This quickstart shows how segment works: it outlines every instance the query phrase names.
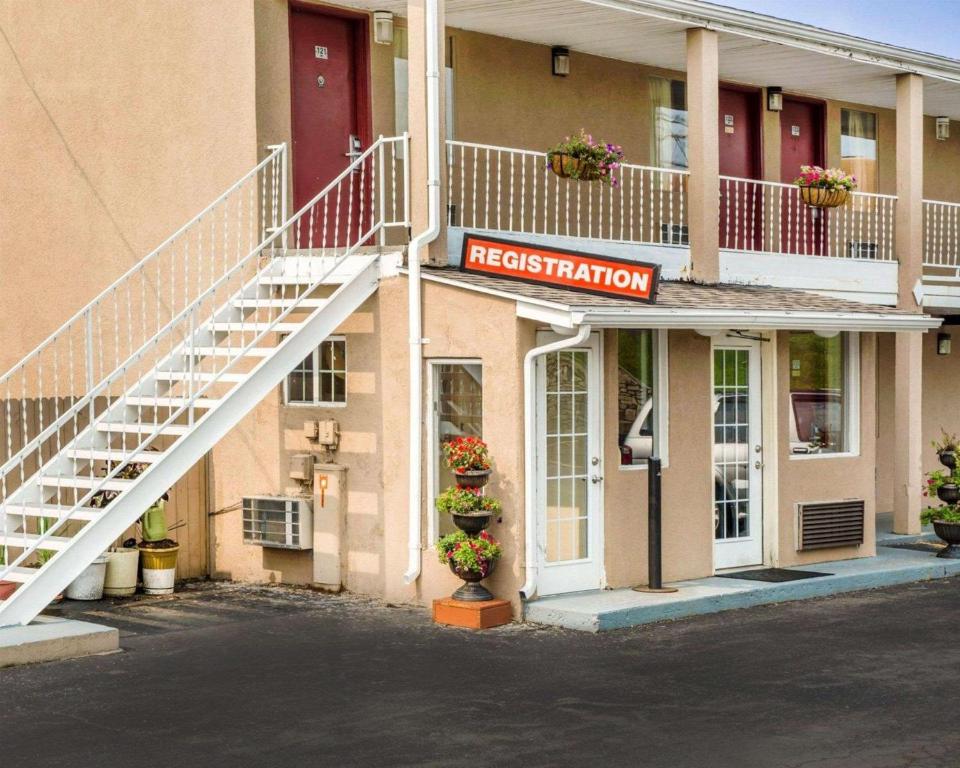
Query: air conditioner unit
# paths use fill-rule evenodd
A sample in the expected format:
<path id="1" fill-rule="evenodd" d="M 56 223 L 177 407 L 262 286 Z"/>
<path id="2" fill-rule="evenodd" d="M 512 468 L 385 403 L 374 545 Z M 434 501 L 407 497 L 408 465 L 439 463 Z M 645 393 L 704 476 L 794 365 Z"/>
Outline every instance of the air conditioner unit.
<path id="1" fill-rule="evenodd" d="M 297 497 L 258 496 L 242 498 L 243 540 L 245 544 L 253 544 L 265 547 L 304 550 L 312 549 L 312 506 L 309 500 Z"/>

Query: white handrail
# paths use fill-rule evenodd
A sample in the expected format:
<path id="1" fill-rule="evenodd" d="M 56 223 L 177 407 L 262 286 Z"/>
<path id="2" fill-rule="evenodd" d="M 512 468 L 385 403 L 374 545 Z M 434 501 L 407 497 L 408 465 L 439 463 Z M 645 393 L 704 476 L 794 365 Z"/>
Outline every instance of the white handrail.
<path id="1" fill-rule="evenodd" d="M 960 268 L 960 203 L 932 200 L 923 200 L 923 267 L 942 267 L 955 270 Z"/>
<path id="2" fill-rule="evenodd" d="M 147 433 L 139 431 L 130 448 L 124 432 L 121 451 L 125 459 L 110 465 L 110 471 L 83 494 L 74 489 L 68 511 L 23 546 L 19 555 L 0 568 L 0 579 L 40 549 L 46 541 L 71 520 L 76 511 L 104 489 L 130 461 L 130 457 L 148 447 L 171 424 L 186 413 L 193 424 L 197 400 L 227 374 L 245 354 L 298 307 L 298 300 L 315 290 L 343 261 L 385 227 L 407 227 L 407 221 L 396 219 L 396 199 L 392 203 L 393 216 L 385 218 L 386 207 L 376 196 L 384 194 L 383 178 L 387 169 L 383 161 L 383 146 L 390 146 L 394 195 L 399 143 L 406 143 L 406 138 L 380 138 L 291 218 L 271 228 L 247 254 L 230 264 L 226 254 L 214 254 L 211 270 L 223 255 L 224 272 L 205 284 L 205 289 L 166 323 L 155 334 L 46 428 L 47 438 L 57 435 L 56 452 L 73 444 L 81 432 L 76 429 L 73 440 L 61 446 L 59 436 L 62 427 L 76 421 L 99 398 L 110 400 L 111 387 L 118 384 L 122 393 L 95 416 L 100 423 L 114 423 L 110 416 L 129 407 L 127 398 L 139 392 L 143 382 L 189 357 L 189 390 L 180 407 L 170 407 L 168 417 Z M 269 313 L 265 319 L 256 308 L 252 318 L 245 318 L 229 304 L 232 296 L 256 295 L 268 270 L 261 269 L 260 260 L 266 251 L 274 258 L 278 247 L 292 238 L 295 249 L 316 247 L 333 257 L 321 275 L 309 274 L 308 279 L 296 282 L 294 301 L 279 314 Z M 214 356 L 212 374 L 200 388 L 194 387 L 194 347 L 214 343 L 210 324 L 223 317 L 240 326 L 240 344 L 227 347 L 223 364 Z M 19 490 L 26 487 L 24 460 L 36 448 L 40 474 L 45 468 L 37 437 L 28 447 L 3 465 L 0 476 L 3 481 L 3 501 L 8 500 L 7 476 L 18 469 L 20 474 Z M 156 353 L 145 369 L 136 367 L 153 349 Z M 5 534 L 10 514 L 0 505 Z M 295 260 L 298 273 L 305 265 Z"/>

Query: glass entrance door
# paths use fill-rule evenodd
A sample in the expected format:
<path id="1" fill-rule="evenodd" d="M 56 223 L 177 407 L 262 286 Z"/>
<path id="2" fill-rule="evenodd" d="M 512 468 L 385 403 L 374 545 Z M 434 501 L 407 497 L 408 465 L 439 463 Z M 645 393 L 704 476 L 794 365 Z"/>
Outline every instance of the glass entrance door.
<path id="1" fill-rule="evenodd" d="M 599 444 L 599 414 L 597 405 L 599 390 L 599 339 L 593 338 L 582 348 L 572 348 L 546 354 L 539 361 L 539 404 L 538 408 L 539 546 L 541 565 L 538 592 L 543 595 L 600 588 L 602 557 L 599 532 L 601 471 Z M 538 343 L 547 343 L 553 334 L 539 334 Z"/>
<path id="2" fill-rule="evenodd" d="M 713 347 L 713 415 L 714 433 L 713 456 L 714 502 L 714 568 L 720 569 L 762 564 L 762 461 L 763 449 L 761 438 L 760 359 L 759 340 L 727 339 Z"/>

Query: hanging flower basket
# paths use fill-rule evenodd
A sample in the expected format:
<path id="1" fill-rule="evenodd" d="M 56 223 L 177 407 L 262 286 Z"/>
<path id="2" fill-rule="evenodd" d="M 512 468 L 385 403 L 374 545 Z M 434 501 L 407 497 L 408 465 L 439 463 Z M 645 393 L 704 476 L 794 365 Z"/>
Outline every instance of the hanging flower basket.
<path id="1" fill-rule="evenodd" d="M 601 175 L 599 168 L 594 166 L 590 167 L 587 163 L 580 158 L 565 154 L 552 154 L 550 157 L 550 166 L 553 172 L 558 176 L 562 178 L 570 178 L 587 181 L 594 181 L 599 179 Z"/>
<path id="2" fill-rule="evenodd" d="M 578 135 L 567 138 L 547 152 L 547 165 L 558 177 L 590 182 L 597 181 L 616 187 L 620 184 L 615 174 L 622 164 L 624 155 L 621 146 L 603 142 L 596 142 L 582 128 Z"/>
<path id="3" fill-rule="evenodd" d="M 839 207 L 845 204 L 849 197 L 849 191 L 845 189 L 828 189 L 816 187 L 801 187 L 800 190 L 801 199 L 807 206 L 817 208 L 832 208 Z"/>
<path id="4" fill-rule="evenodd" d="M 815 208 L 833 208 L 841 206 L 846 203 L 850 193 L 856 188 L 857 183 L 856 178 L 840 169 L 829 168 L 825 169 L 818 166 L 806 166 L 801 166 L 801 175 L 793 182 L 799 187 L 801 200 L 805 205 Z"/>

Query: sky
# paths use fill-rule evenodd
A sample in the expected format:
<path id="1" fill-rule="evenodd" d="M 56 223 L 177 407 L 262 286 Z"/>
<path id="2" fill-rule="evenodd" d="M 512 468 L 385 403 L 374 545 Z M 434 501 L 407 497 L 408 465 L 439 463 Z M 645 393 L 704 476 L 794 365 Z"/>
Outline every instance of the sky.
<path id="1" fill-rule="evenodd" d="M 960 59 L 960 0 L 711 0 L 715 3 L 800 22 L 877 41 Z"/>

